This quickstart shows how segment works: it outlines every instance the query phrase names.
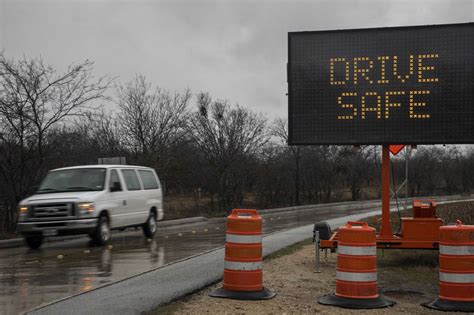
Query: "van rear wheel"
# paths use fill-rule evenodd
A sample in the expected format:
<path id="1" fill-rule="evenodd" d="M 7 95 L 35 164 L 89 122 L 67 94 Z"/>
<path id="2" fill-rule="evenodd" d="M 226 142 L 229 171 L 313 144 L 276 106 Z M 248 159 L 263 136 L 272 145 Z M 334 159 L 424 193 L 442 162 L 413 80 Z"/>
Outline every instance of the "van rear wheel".
<path id="1" fill-rule="evenodd" d="M 34 236 L 25 236 L 25 241 L 29 248 L 33 249 L 37 249 L 40 247 L 41 247 L 43 240 L 43 236 L 41 235 L 36 235 Z"/>
<path id="2" fill-rule="evenodd" d="M 147 220 L 143 226 L 143 232 L 145 236 L 145 237 L 152 238 L 155 234 L 157 230 L 157 225 L 156 216 L 155 212 L 150 212 L 150 214 Z"/>

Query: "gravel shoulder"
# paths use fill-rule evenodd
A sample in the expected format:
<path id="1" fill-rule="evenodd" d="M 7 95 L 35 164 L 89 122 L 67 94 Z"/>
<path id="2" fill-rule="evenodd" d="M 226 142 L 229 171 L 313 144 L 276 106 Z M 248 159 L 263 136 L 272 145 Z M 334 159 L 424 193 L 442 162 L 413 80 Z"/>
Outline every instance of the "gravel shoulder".
<path id="1" fill-rule="evenodd" d="M 315 301 L 322 295 L 335 293 L 335 277 L 336 253 L 329 254 L 327 258 L 322 255 L 321 273 L 314 273 L 314 246 L 307 241 L 290 247 L 271 255 L 264 263 L 264 285 L 270 289 L 276 291 L 277 295 L 274 299 L 263 301 L 242 301 L 212 298 L 208 296 L 210 292 L 222 286 L 221 282 L 146 314 L 275 314 L 312 314 L 316 313 L 327 314 L 361 314 L 360 310 L 351 310 L 320 305 Z M 395 306 L 383 309 L 361 311 L 365 314 L 438 314 L 440 313 L 422 307 L 420 303 L 436 298 L 438 287 L 437 251 L 422 251 L 378 250 L 378 262 L 379 292 L 396 302 Z"/>

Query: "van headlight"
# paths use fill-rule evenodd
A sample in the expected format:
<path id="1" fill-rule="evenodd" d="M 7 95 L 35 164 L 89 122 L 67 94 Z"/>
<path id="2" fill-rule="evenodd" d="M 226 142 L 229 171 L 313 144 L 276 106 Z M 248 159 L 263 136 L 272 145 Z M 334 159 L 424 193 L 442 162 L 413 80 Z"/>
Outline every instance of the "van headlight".
<path id="1" fill-rule="evenodd" d="M 18 208 L 18 212 L 19 216 L 23 216 L 22 217 L 27 215 L 28 211 L 28 207 L 26 206 L 19 206 Z"/>
<path id="2" fill-rule="evenodd" d="M 78 203 L 77 206 L 81 215 L 88 215 L 93 213 L 94 211 L 94 204 L 91 202 L 84 202 L 82 203 Z"/>

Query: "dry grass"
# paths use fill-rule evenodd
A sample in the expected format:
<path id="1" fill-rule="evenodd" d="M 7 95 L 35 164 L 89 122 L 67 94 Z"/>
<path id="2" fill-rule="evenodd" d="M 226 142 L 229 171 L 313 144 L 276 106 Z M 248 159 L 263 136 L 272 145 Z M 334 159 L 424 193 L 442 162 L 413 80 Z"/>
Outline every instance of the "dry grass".
<path id="1" fill-rule="evenodd" d="M 164 198 L 165 220 L 170 220 L 197 216 L 212 217 L 220 217 L 228 215 L 228 212 L 224 209 L 217 209 L 217 198 L 214 199 L 214 204 L 209 194 L 203 194 L 199 199 L 197 194 L 191 195 L 171 195 L 167 194 Z M 330 202 L 351 201 L 351 194 L 349 189 L 336 188 L 333 191 Z M 245 194 L 244 199 L 240 207 L 244 208 L 259 209 L 263 209 L 255 194 Z M 365 187 L 362 193 L 362 199 L 367 200 L 376 199 L 380 197 L 380 193 L 378 187 Z M 286 203 L 284 204 L 275 204 L 264 208 L 274 208 L 295 206 L 296 204 Z M 315 204 L 315 202 L 304 202 L 300 205 L 311 204 Z"/>
<path id="2" fill-rule="evenodd" d="M 221 213 L 212 211 L 211 199 L 207 197 L 203 197 L 199 199 L 194 197 L 188 197 L 182 196 L 178 197 L 172 196 L 165 196 L 164 201 L 165 216 L 164 220 L 170 220 L 183 218 L 200 216 L 209 217 L 222 216 L 226 214 L 222 212 Z"/>
<path id="3" fill-rule="evenodd" d="M 437 211 L 438 216 L 443 219 L 445 223 L 455 223 L 457 219 L 461 219 L 464 224 L 474 224 L 474 202 L 458 202 L 460 203 L 444 204 L 438 206 Z"/>

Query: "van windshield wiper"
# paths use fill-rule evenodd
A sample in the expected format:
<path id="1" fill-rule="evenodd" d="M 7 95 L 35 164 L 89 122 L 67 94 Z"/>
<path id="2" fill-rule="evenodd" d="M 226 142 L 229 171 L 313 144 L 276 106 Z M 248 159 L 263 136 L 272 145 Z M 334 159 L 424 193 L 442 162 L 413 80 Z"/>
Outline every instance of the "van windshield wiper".
<path id="1" fill-rule="evenodd" d="M 49 188 L 41 188 L 43 189 L 40 189 L 36 192 L 40 193 L 45 192 L 54 192 L 52 191 L 56 192 L 58 191 L 57 189 Z"/>
<path id="2" fill-rule="evenodd" d="M 68 187 L 64 190 L 70 191 L 70 190 L 87 191 L 92 191 L 96 190 L 90 187 L 80 186 L 70 186 L 72 187 Z"/>

